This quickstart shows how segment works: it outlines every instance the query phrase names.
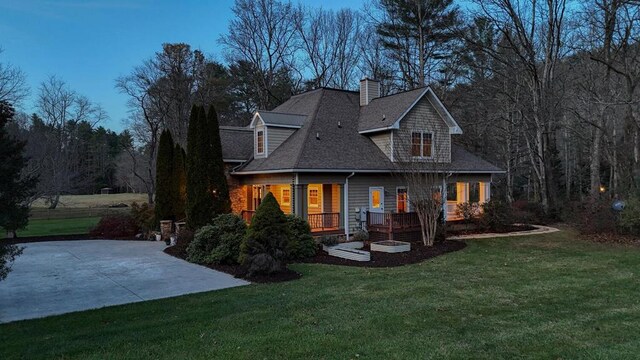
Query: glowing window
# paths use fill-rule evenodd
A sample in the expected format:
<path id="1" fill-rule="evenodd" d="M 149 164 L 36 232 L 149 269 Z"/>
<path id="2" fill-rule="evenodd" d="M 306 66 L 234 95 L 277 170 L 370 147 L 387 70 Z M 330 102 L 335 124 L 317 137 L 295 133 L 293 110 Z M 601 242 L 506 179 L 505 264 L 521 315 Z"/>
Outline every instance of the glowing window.
<path id="1" fill-rule="evenodd" d="M 291 199 L 291 189 L 289 188 L 282 188 L 281 193 L 281 205 L 290 205 Z"/>
<path id="2" fill-rule="evenodd" d="M 405 188 L 397 188 L 397 212 L 400 213 L 404 213 L 408 212 L 408 208 L 407 203 L 408 199 L 407 194 L 407 189 Z"/>
<path id="3" fill-rule="evenodd" d="M 309 187 L 308 196 L 308 206 L 311 207 L 319 207 L 319 189 L 316 187 Z"/>
<path id="4" fill-rule="evenodd" d="M 378 209 L 381 208 L 381 191 L 379 190 L 372 190 L 371 194 L 372 200 L 372 205 L 371 203 L 372 208 Z"/>

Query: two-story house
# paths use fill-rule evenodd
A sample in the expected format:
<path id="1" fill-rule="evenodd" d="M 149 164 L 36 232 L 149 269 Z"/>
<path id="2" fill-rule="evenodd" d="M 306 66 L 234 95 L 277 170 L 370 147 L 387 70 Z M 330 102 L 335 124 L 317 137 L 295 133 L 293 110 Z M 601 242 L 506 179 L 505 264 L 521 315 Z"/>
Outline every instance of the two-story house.
<path id="1" fill-rule="evenodd" d="M 411 190 L 399 175 L 404 163 L 423 162 L 426 166 L 421 171 L 442 173 L 442 183 L 439 187 L 444 213 L 448 220 L 456 219 L 456 205 L 465 202 L 486 202 L 490 197 L 490 185 L 493 174 L 502 172 L 499 168 L 453 144 L 451 139 L 463 131 L 432 90 L 427 87 L 381 97 L 379 82 L 369 79 L 362 79 L 359 92 L 322 88 L 295 95 L 272 111 L 256 111 L 248 128 L 221 128 L 224 160 L 230 166 L 230 181 L 233 210 L 249 220 L 265 194 L 270 191 L 275 196 L 284 212 L 307 218 L 314 232 L 351 233 L 365 225 L 367 218 L 366 212 L 389 214 L 411 214 Z"/>

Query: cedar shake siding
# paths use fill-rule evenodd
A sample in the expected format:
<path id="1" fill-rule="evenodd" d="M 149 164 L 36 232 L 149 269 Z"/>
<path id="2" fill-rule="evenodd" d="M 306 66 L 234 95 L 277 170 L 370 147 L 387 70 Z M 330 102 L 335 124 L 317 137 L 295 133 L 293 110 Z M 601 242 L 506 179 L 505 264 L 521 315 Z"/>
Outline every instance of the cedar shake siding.
<path id="1" fill-rule="evenodd" d="M 385 131 L 387 132 L 376 133 L 371 135 L 370 138 L 390 160 L 392 158 L 391 155 L 392 148 L 391 137 L 391 131 Z"/>
<path id="2" fill-rule="evenodd" d="M 432 159 L 419 159 L 426 161 L 434 161 L 440 163 L 451 163 L 451 137 L 449 127 L 441 117 L 427 97 L 423 97 L 409 112 L 400 122 L 400 127 L 394 135 L 394 161 L 412 161 L 411 152 L 411 140 L 412 132 L 427 132 L 433 134 L 432 140 L 434 144 L 433 149 Z"/>

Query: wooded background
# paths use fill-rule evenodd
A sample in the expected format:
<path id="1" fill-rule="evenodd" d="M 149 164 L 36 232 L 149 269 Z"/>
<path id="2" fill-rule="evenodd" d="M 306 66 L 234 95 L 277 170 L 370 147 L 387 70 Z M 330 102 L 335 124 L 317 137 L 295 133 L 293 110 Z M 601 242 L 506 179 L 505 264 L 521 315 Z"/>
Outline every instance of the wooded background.
<path id="1" fill-rule="evenodd" d="M 246 125 L 256 109 L 272 109 L 293 95 L 319 86 L 357 90 L 359 80 L 366 76 L 381 80 L 383 95 L 429 85 L 439 94 L 465 132 L 453 140 L 505 169 L 506 175 L 497 177 L 493 194 L 510 202 L 521 199 L 539 203 L 547 213 L 557 212 L 567 201 L 601 197 L 624 198 L 637 194 L 640 171 L 640 115 L 638 85 L 640 78 L 640 2 L 636 0 L 483 0 L 465 1 L 443 0 L 372 0 L 360 9 L 327 10 L 277 0 L 236 0 L 227 33 L 218 39 L 220 62 L 185 44 L 164 44 L 161 49 L 114 83 L 117 89 L 128 96 L 130 113 L 127 130 L 120 134 L 96 126 L 107 114 L 99 105 L 76 93 L 54 75 L 39 87 L 36 115 L 20 114 L 12 132 L 29 141 L 30 171 L 41 175 L 38 195 L 50 198 L 52 205 L 61 193 L 91 193 L 104 186 L 154 193 L 155 162 L 160 132 L 169 128 L 174 140 L 185 147 L 190 108 L 195 104 L 214 104 L 222 125 Z M 29 92 L 20 68 L 3 63 L 0 57 L 0 99 L 19 104 Z"/>

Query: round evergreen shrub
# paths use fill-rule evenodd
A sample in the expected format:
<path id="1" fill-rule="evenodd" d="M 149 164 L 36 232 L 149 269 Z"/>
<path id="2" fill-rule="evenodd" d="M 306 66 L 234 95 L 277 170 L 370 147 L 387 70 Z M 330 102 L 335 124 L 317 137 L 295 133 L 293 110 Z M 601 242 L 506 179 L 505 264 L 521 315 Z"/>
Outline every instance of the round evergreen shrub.
<path id="1" fill-rule="evenodd" d="M 240 247 L 245 236 L 247 227 L 245 221 L 240 217 L 234 214 L 223 214 L 216 217 L 213 221 L 213 226 L 217 229 L 218 235 L 218 240 L 216 245 L 210 255 L 209 262 L 220 264 L 232 264 L 237 263 L 240 252 Z"/>
<path id="2" fill-rule="evenodd" d="M 193 239 L 187 248 L 187 259 L 192 262 L 201 263 L 231 264 L 236 263 L 240 252 L 240 246 L 246 233 L 246 225 L 242 218 L 233 214 L 223 214 L 216 217 L 210 225 L 206 225 L 198 230 Z"/>
<path id="3" fill-rule="evenodd" d="M 287 218 L 290 234 L 291 235 L 288 242 L 287 251 L 289 259 L 302 259 L 314 256 L 317 249 L 317 245 L 312 236 L 310 227 L 307 221 L 295 215 L 288 215 Z"/>
<path id="4" fill-rule="evenodd" d="M 241 251 L 239 261 L 245 266 L 248 276 L 258 273 L 269 274 L 283 270 L 287 252 L 287 245 L 290 234 L 287 218 L 280 208 L 277 201 L 273 195 L 269 192 L 257 209 L 249 227 L 241 247 Z"/>
<path id="5" fill-rule="evenodd" d="M 215 247 L 218 239 L 217 230 L 213 225 L 205 225 L 196 231 L 194 238 L 188 246 L 186 250 L 187 252 L 187 260 L 196 263 L 206 263 L 209 256 Z"/>

